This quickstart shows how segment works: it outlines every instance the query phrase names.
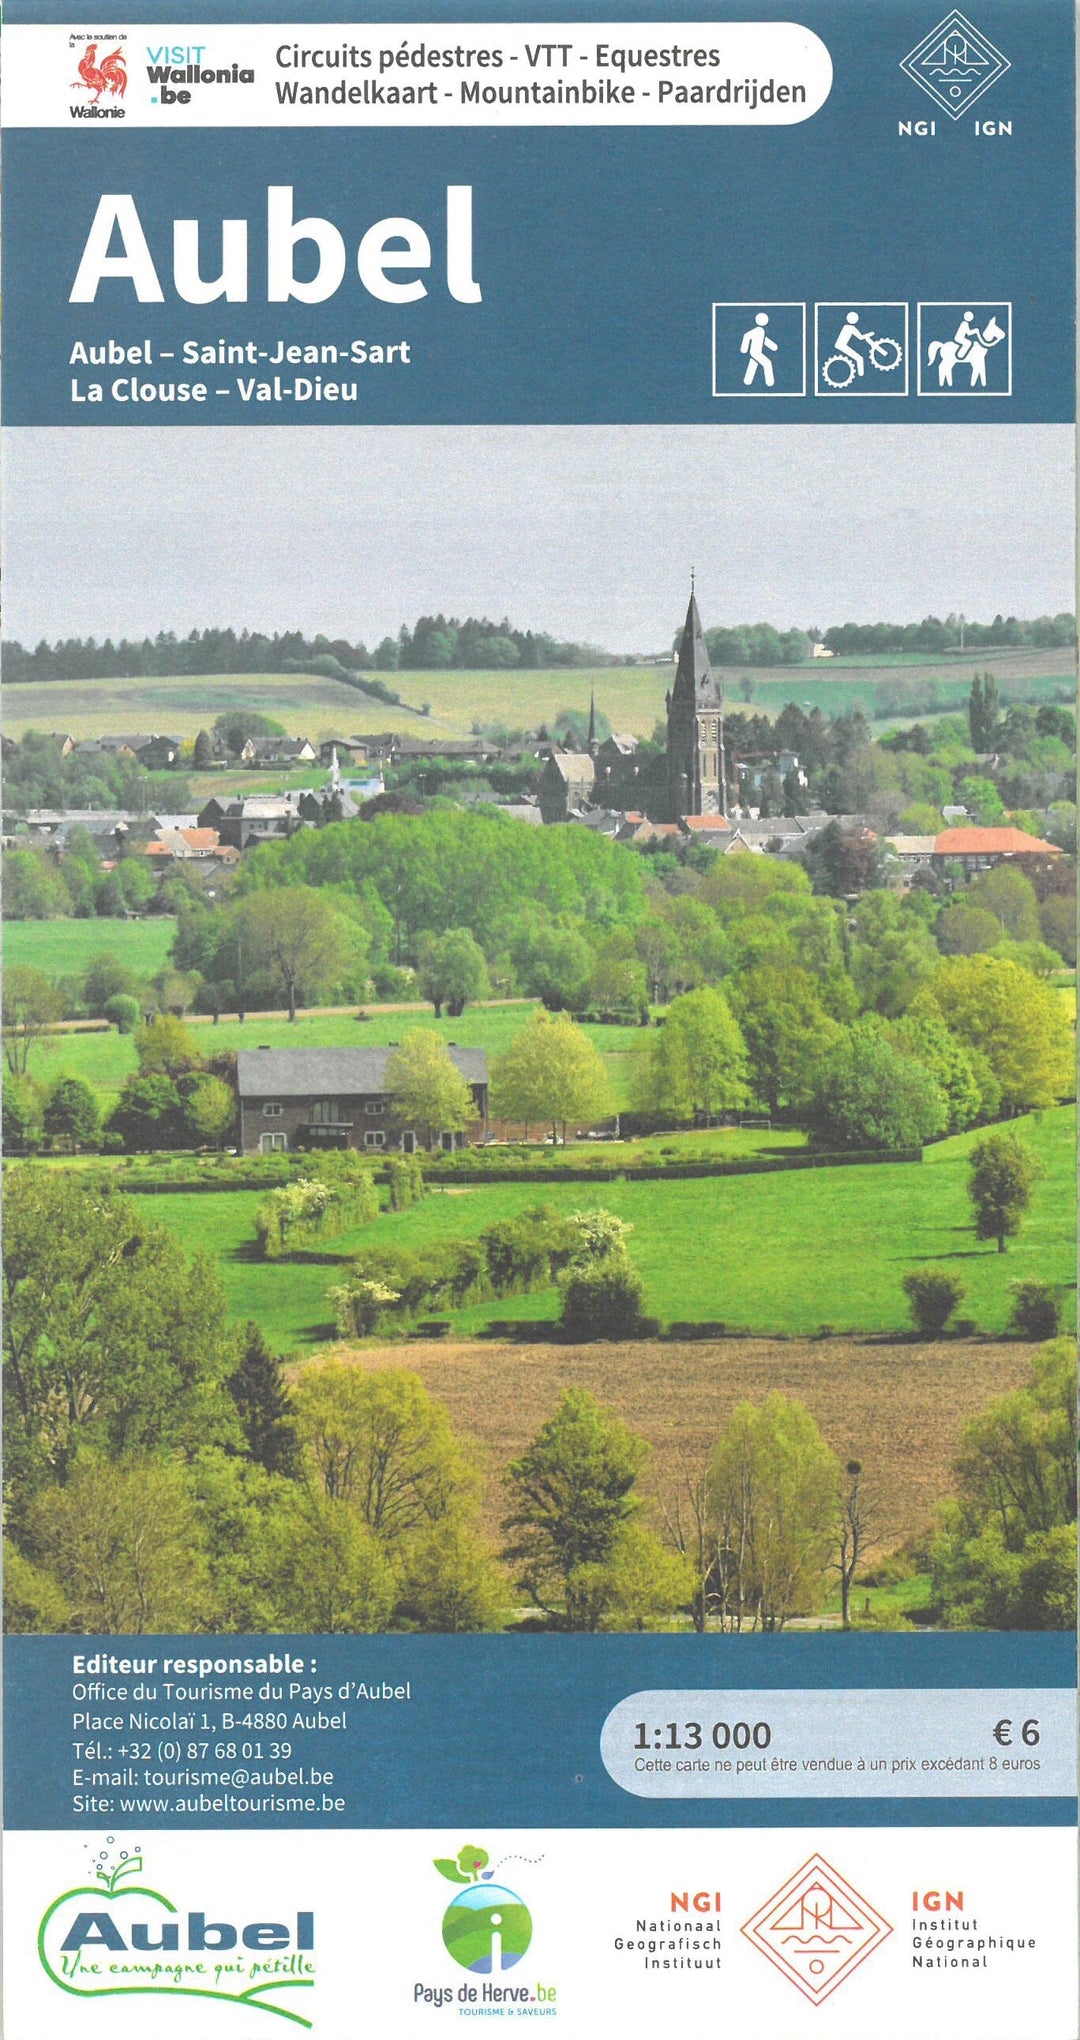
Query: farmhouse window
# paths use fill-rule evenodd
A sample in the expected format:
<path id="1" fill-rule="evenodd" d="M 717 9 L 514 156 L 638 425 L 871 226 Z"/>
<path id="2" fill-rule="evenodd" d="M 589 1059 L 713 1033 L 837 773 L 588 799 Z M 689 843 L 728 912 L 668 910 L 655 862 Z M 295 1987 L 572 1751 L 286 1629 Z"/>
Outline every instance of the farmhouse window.
<path id="1" fill-rule="evenodd" d="M 279 1102 L 266 1102 L 263 1107 L 263 1116 L 269 1118 L 283 1116 L 284 1110 L 283 1104 Z"/>
<path id="2" fill-rule="evenodd" d="M 311 1109 L 311 1123 L 318 1125 L 340 1124 L 342 1116 L 338 1100 L 314 1100 Z"/>
<path id="3" fill-rule="evenodd" d="M 365 1103 L 364 1108 L 365 1115 L 371 1117 L 383 1116 L 387 1108 L 384 1101 L 370 1101 Z"/>
<path id="4" fill-rule="evenodd" d="M 367 1130 L 364 1134 L 364 1143 L 366 1147 L 384 1147 L 386 1140 L 386 1133 L 382 1130 Z"/>
<path id="5" fill-rule="evenodd" d="M 287 1143 L 285 1133 L 263 1133 L 260 1140 L 260 1151 L 265 1154 L 285 1150 Z"/>

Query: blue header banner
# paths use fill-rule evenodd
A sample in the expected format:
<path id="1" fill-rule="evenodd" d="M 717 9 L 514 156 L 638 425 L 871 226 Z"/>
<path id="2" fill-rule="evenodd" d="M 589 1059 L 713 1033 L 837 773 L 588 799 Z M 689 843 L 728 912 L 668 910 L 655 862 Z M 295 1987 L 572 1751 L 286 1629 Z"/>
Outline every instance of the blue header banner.
<path id="1" fill-rule="evenodd" d="M 6 144 L 6 423 L 17 426 L 363 423 L 1070 422 L 1074 414 L 1073 20 L 1071 6 L 1038 0 L 1019 35 L 1015 8 L 980 7 L 977 28 L 991 50 L 990 81 L 960 114 L 938 104 L 919 70 L 919 48 L 935 24 L 935 8 L 816 5 L 799 13 L 832 57 L 832 87 L 819 110 L 786 125 L 598 125 L 482 125 L 482 98 L 463 125 L 207 127 L 128 125 L 88 120 L 85 90 L 51 127 L 12 126 Z M 244 222 L 245 262 L 233 264 L 229 293 L 198 301 L 225 267 L 222 222 Z M 270 50 L 259 81 L 277 94 L 296 77 Z M 146 91 L 147 56 L 132 30 L 127 63 Z M 190 224 L 187 257 L 176 254 L 175 222 Z M 15 21 L 53 18 L 24 4 Z"/>

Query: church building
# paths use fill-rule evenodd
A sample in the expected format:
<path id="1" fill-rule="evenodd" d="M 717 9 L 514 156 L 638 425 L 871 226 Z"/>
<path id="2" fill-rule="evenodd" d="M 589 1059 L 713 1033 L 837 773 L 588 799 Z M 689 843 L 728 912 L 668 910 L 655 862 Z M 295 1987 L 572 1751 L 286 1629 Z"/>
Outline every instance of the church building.
<path id="1" fill-rule="evenodd" d="M 693 588 L 680 644 L 674 685 L 666 697 L 667 820 L 674 821 L 686 816 L 727 815 L 723 726 L 723 698 L 721 685 L 712 673 Z"/>

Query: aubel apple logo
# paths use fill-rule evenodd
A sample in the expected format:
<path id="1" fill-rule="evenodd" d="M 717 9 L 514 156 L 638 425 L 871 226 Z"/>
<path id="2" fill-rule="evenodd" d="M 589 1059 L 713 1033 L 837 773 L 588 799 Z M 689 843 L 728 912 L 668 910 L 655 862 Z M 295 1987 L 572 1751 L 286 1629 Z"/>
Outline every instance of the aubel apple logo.
<path id="1" fill-rule="evenodd" d="M 236 1920 L 208 1914 L 208 1909 L 181 1908 L 162 1891 L 141 1881 L 144 1866 L 141 1845 L 118 1849 L 111 1835 L 106 1847 L 92 1851 L 86 1882 L 64 1891 L 45 1909 L 36 1940 L 40 1962 L 51 1982 L 71 1996 L 87 1998 L 153 1995 L 209 1998 L 271 2013 L 309 2029 L 312 2021 L 278 2000 L 277 1993 L 314 1987 L 314 1912 L 300 1909 L 288 1920 Z"/>

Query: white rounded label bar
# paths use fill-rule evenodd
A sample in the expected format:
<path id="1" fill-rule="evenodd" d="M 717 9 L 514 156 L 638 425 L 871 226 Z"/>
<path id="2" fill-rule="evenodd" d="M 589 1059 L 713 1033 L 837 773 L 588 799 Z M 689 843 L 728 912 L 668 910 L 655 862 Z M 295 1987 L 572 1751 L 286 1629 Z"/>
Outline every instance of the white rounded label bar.
<path id="1" fill-rule="evenodd" d="M 637 1692 L 617 1704 L 603 1724 L 600 1752 L 609 1775 L 624 1791 L 647 1798 L 896 1798 L 1071 1797 L 1076 1791 L 1076 1703 L 1071 1691 L 1061 1688 L 1020 1689 L 714 1690 L 664 1690 Z"/>
<path id="2" fill-rule="evenodd" d="M 188 25 L 170 30 L 147 24 L 121 24 L 109 30 L 19 23 L 5 30 L 4 118 L 6 126 L 82 126 L 82 133 L 129 127 L 462 126 L 794 125 L 813 117 L 829 97 L 833 73 L 829 51 L 819 36 L 798 22 L 317 24 L 305 23 Z"/>

